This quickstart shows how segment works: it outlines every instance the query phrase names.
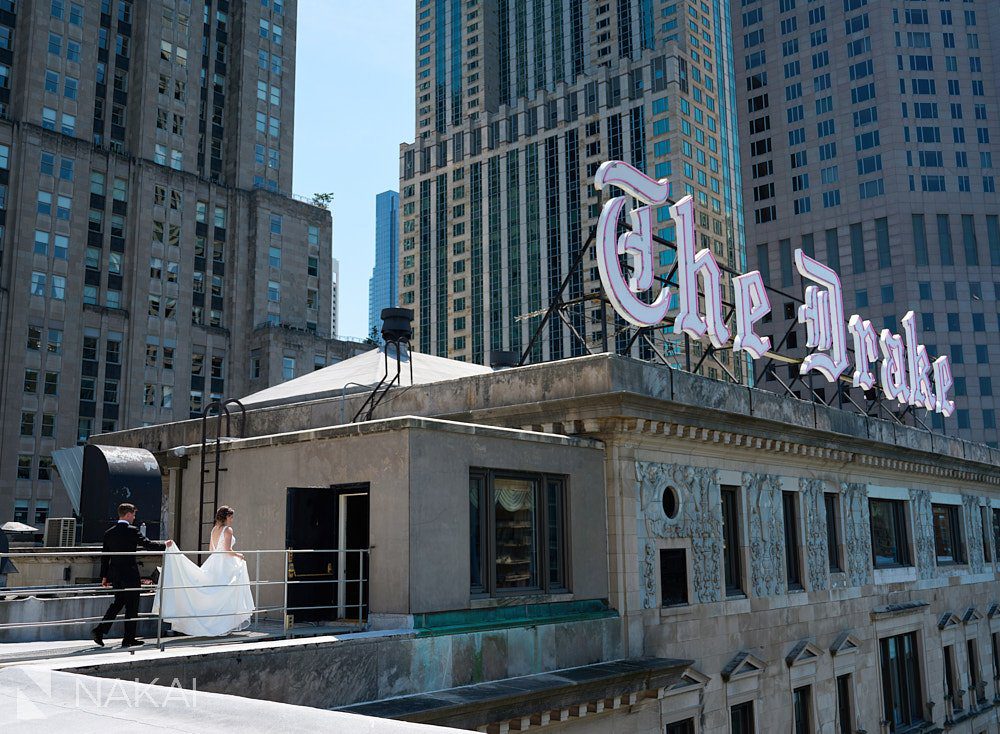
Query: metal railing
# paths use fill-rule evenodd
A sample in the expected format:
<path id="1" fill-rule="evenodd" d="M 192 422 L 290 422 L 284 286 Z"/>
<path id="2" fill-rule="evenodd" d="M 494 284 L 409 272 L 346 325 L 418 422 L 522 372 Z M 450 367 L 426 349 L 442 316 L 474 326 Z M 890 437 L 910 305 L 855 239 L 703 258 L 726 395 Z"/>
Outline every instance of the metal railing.
<path id="1" fill-rule="evenodd" d="M 246 559 L 254 608 L 250 613 L 256 625 L 263 615 L 280 611 L 283 637 L 290 636 L 295 613 L 331 611 L 331 616 L 323 621 L 360 628 L 366 624 L 368 612 L 366 596 L 370 549 L 270 549 L 231 551 L 240 553 Z M 210 588 L 226 586 L 230 584 L 188 586 L 182 585 L 169 585 L 169 564 L 162 563 L 157 583 L 125 588 L 106 587 L 96 584 L 31 587 L 0 587 L 0 605 L 22 603 L 31 598 L 57 598 L 72 599 L 106 597 L 124 591 L 137 591 L 147 597 L 155 590 L 160 596 L 159 612 L 140 613 L 136 618 L 118 617 L 110 623 L 131 621 L 138 623 L 157 621 L 157 647 L 162 651 L 164 647 L 164 623 L 183 619 L 237 616 L 242 613 L 230 611 L 215 614 L 163 615 L 164 592 L 195 588 Z M 45 560 L 62 558 L 91 559 L 98 564 L 103 557 L 120 556 L 160 560 L 167 555 L 165 551 L 106 552 L 94 551 L 13 552 L 0 554 L 0 558 Z M 89 616 L 40 621 L 0 623 L 0 638 L 5 630 L 99 624 L 104 617 Z M 329 585 L 334 593 L 330 603 L 304 606 L 293 599 L 290 606 L 290 590 L 298 587 L 319 584 Z M 294 557 L 309 554 L 322 554 L 333 557 L 337 562 L 327 561 L 327 573 L 305 574 L 295 571 Z M 281 558 L 281 579 L 261 579 L 261 558 Z M 261 605 L 261 590 L 281 586 L 281 604 Z M 231 552 L 230 551 L 180 551 L 186 556 L 200 557 Z M 349 561 L 356 557 L 354 573 L 348 574 Z M 254 571 L 250 577 L 251 558 Z"/>

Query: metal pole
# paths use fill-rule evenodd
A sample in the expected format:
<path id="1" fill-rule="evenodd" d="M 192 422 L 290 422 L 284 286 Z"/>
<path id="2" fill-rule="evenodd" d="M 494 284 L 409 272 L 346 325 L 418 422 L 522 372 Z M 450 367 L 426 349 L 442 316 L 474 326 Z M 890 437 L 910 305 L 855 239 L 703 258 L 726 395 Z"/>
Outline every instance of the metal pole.
<path id="1" fill-rule="evenodd" d="M 284 580 L 283 587 L 284 591 L 283 614 L 283 632 L 285 637 L 287 638 L 289 629 L 288 620 L 288 578 L 289 552 L 287 547 L 284 554 L 284 572 L 283 576 Z"/>
<path id="2" fill-rule="evenodd" d="M 607 353 L 609 348 L 607 328 L 608 329 L 607 301 L 602 298 L 601 303 L 602 327 L 601 331 L 602 345 L 602 352 Z"/>
<path id="3" fill-rule="evenodd" d="M 166 555 L 161 557 L 163 565 L 159 580 L 159 603 L 157 629 L 157 647 L 162 653 L 164 650 L 164 645 L 162 637 L 163 612 L 164 602 L 164 588 L 166 588 L 165 579 L 167 571 Z"/>
<path id="4" fill-rule="evenodd" d="M 359 549 L 359 627 L 363 626 L 362 621 L 364 618 L 365 607 L 364 602 L 364 591 L 365 569 L 364 567 L 365 553 L 364 549 Z"/>
<path id="5" fill-rule="evenodd" d="M 260 583 L 260 553 L 259 550 L 255 552 L 255 581 L 254 585 L 255 599 L 254 623 L 259 626 L 259 613 L 257 610 L 259 606 L 260 593 L 259 589 Z"/>

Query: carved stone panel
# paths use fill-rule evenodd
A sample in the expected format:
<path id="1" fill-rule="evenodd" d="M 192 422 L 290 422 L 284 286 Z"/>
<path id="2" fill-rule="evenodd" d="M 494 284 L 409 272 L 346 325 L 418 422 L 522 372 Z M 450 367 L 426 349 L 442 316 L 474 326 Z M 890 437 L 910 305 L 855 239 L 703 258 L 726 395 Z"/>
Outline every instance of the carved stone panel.
<path id="1" fill-rule="evenodd" d="M 690 538 L 692 552 L 691 567 L 691 579 L 695 602 L 702 603 L 721 600 L 722 516 L 718 472 L 712 469 L 654 462 L 636 462 L 636 473 L 638 484 L 638 530 L 640 546 L 644 549 L 641 565 L 643 602 L 644 608 L 656 607 L 655 540 L 661 538 Z M 663 494 L 670 487 L 676 492 L 679 507 L 676 517 L 668 518 L 663 508 Z"/>
<path id="2" fill-rule="evenodd" d="M 967 541 L 966 546 L 968 557 L 969 571 L 975 574 L 983 573 L 985 569 L 985 562 L 983 550 L 983 533 L 982 520 L 979 502 L 981 498 L 971 495 L 962 495 L 965 515 L 965 526 L 967 530 Z"/>
<path id="3" fill-rule="evenodd" d="M 742 481 L 747 499 L 750 559 L 750 585 L 753 596 L 762 597 L 780 594 L 785 592 L 784 564 L 784 528 L 781 497 L 781 487 L 778 477 L 764 474 L 743 473 Z"/>
<path id="4" fill-rule="evenodd" d="M 810 590 L 822 590 L 828 587 L 829 579 L 828 574 L 827 523 L 824 492 L 825 484 L 819 480 L 801 478 L 800 483 L 800 490 L 805 526 L 807 570 Z"/>
<path id="5" fill-rule="evenodd" d="M 932 505 L 929 490 L 911 489 L 909 493 L 911 505 L 915 553 L 915 561 L 918 577 L 922 579 L 929 579 L 934 577 L 937 571 L 935 552 Z"/>
<path id="6" fill-rule="evenodd" d="M 844 503 L 844 534 L 846 553 L 846 570 L 849 586 L 862 586 L 873 582 L 872 552 L 870 534 L 870 516 L 866 484 L 861 483 L 843 483 L 841 487 Z"/>
<path id="7" fill-rule="evenodd" d="M 647 539 L 644 544 L 641 572 L 642 589 L 641 587 L 643 608 L 649 609 L 657 607 L 657 590 L 655 568 L 656 570 L 656 550 L 651 540 Z"/>

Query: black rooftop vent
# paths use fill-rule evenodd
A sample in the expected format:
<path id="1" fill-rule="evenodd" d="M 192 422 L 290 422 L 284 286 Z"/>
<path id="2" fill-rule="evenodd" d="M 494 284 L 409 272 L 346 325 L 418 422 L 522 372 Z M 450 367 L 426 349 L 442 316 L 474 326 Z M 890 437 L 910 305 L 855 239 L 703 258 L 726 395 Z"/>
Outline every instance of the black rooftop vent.
<path id="1" fill-rule="evenodd" d="M 409 340 L 412 336 L 413 309 L 405 308 L 386 308 L 381 311 L 381 318 L 383 322 L 381 333 L 383 339 L 389 342 L 396 342 L 400 340 Z"/>
<path id="2" fill-rule="evenodd" d="M 496 369 L 515 367 L 519 365 L 520 355 L 518 351 L 504 350 L 491 351 L 490 364 L 491 368 Z"/>

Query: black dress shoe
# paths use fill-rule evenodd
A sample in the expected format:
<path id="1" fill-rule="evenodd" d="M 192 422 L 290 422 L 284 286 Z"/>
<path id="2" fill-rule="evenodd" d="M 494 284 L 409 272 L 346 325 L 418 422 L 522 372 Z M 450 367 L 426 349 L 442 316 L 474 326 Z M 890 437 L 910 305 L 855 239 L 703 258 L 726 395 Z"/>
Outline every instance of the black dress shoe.
<path id="1" fill-rule="evenodd" d="M 91 636 L 95 643 L 100 647 L 104 647 L 103 636 L 99 630 L 95 628 L 92 632 Z"/>
<path id="2" fill-rule="evenodd" d="M 123 640 L 121 647 L 124 648 L 141 646 L 146 643 L 142 640 L 134 639 L 132 640 Z"/>

